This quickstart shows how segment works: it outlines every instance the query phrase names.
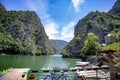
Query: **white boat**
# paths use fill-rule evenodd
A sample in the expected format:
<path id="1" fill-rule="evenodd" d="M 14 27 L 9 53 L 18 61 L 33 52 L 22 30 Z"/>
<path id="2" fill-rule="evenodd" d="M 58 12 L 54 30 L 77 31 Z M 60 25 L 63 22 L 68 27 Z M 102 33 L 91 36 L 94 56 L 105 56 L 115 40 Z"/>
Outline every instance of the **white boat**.
<path id="1" fill-rule="evenodd" d="M 77 66 L 83 67 L 89 65 L 89 62 L 83 62 L 77 61 L 76 63 L 76 67 Z"/>
<path id="2" fill-rule="evenodd" d="M 86 76 L 87 75 L 86 71 L 76 71 L 76 74 L 79 76 Z"/>

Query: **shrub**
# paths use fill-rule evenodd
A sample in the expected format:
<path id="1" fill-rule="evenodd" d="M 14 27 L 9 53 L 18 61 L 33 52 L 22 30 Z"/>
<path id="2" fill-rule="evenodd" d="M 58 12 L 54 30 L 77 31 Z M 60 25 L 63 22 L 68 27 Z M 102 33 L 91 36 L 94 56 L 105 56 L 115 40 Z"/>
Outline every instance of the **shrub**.
<path id="1" fill-rule="evenodd" d="M 55 72 L 59 72 L 60 70 L 60 68 L 56 66 L 56 67 L 53 68 L 53 69 Z"/>
<path id="2" fill-rule="evenodd" d="M 84 43 L 84 47 L 82 48 L 82 52 L 87 55 L 95 55 L 98 51 L 100 47 L 100 44 L 97 42 L 95 41 L 99 38 L 97 36 L 92 33 L 88 33 L 88 38 Z"/>

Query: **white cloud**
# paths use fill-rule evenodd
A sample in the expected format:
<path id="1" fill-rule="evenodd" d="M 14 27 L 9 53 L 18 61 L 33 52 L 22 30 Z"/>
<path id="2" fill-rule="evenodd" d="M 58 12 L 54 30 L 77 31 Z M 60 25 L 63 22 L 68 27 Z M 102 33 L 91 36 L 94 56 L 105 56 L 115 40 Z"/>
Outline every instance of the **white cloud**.
<path id="1" fill-rule="evenodd" d="M 74 36 L 74 30 L 75 22 L 72 21 L 70 22 L 65 26 L 61 27 L 62 28 L 61 31 L 59 30 L 60 26 L 54 22 L 52 21 L 45 25 L 46 27 L 45 28 L 46 32 L 48 35 L 50 39 L 57 39 L 64 40 L 69 42 Z"/>
<path id="2" fill-rule="evenodd" d="M 51 21 L 52 22 L 49 22 L 46 26 L 45 24 L 46 28 L 46 30 L 45 28 L 47 35 L 48 33 L 49 38 L 52 39 L 57 39 L 64 40 L 69 42 L 74 36 L 74 30 L 75 22 L 72 21 L 67 24 L 67 25 L 62 27 L 61 31 L 59 30 L 60 26 L 57 24 Z"/>
<path id="3" fill-rule="evenodd" d="M 43 26 L 45 26 L 45 30 L 48 35 L 50 39 L 56 39 L 56 35 L 59 33 L 58 29 L 59 27 L 55 22 L 51 21 L 49 22 L 48 23 Z"/>
<path id="4" fill-rule="evenodd" d="M 49 18 L 50 16 L 47 12 L 47 4 L 46 0 L 26 0 L 25 3 L 25 4 L 29 10 L 31 10 L 37 12 L 37 13 L 43 21 L 44 20 L 45 20 Z"/>
<path id="5" fill-rule="evenodd" d="M 65 26 L 62 28 L 61 35 L 61 39 L 68 41 L 69 41 L 73 38 L 74 34 L 73 35 L 74 31 L 75 22 L 72 21 L 70 22 Z"/>
<path id="6" fill-rule="evenodd" d="M 52 19 L 50 15 L 47 11 L 48 5 L 47 7 L 48 3 L 45 1 L 47 0 L 26 0 L 25 4 L 28 9 L 34 11 L 38 12 L 37 13 L 40 17 L 44 26 L 46 32 L 49 37 L 49 39 L 59 39 L 69 41 L 73 38 L 74 34 L 73 35 L 74 31 L 75 22 L 72 21 L 67 24 L 66 26 L 60 27 L 57 22 L 56 22 Z M 60 30 L 61 27 L 61 32 Z"/>
<path id="7" fill-rule="evenodd" d="M 75 12 L 80 12 L 80 8 L 79 10 L 81 4 L 82 4 L 86 1 L 84 0 L 72 0 L 72 3 L 75 10 Z"/>
<path id="8" fill-rule="evenodd" d="M 28 10 L 32 10 L 36 12 L 37 12 L 37 13 L 40 17 L 44 26 L 46 32 L 50 39 L 56 39 L 56 35 L 59 33 L 58 29 L 59 27 L 57 23 L 53 20 L 52 19 L 48 13 L 47 12 L 47 7 L 48 9 L 47 4 L 49 4 L 45 1 L 47 0 L 26 0 L 26 6 L 30 9 Z"/>

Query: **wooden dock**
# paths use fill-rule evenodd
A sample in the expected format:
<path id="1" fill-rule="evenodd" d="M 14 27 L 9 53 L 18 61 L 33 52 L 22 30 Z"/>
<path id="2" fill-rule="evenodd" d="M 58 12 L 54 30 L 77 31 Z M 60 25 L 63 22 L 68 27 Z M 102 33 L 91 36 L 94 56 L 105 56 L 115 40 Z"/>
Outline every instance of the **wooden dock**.
<path id="1" fill-rule="evenodd" d="M 89 78 L 101 78 L 101 79 L 105 78 L 109 78 L 110 77 L 110 73 L 109 72 L 105 72 L 101 70 L 99 70 L 98 69 L 97 74 L 95 70 L 89 70 L 85 72 L 87 73 L 86 77 Z"/>
<path id="2" fill-rule="evenodd" d="M 3 76 L 1 78 L 0 76 L 0 80 L 23 80 L 22 77 L 22 75 L 23 73 L 28 71 L 29 70 L 31 69 L 29 68 L 11 68 L 13 69 L 9 69 L 11 70 Z"/>

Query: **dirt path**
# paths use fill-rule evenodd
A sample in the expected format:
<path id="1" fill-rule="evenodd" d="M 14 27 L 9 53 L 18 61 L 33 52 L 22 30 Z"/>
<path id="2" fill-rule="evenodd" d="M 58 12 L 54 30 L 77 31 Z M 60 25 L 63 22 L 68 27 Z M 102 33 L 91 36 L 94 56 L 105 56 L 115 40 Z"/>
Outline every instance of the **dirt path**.
<path id="1" fill-rule="evenodd" d="M 27 72 L 30 68 L 15 68 L 11 69 L 8 73 L 7 72 L 4 76 L 0 77 L 0 80 L 22 80 L 22 76 L 23 72 Z"/>

